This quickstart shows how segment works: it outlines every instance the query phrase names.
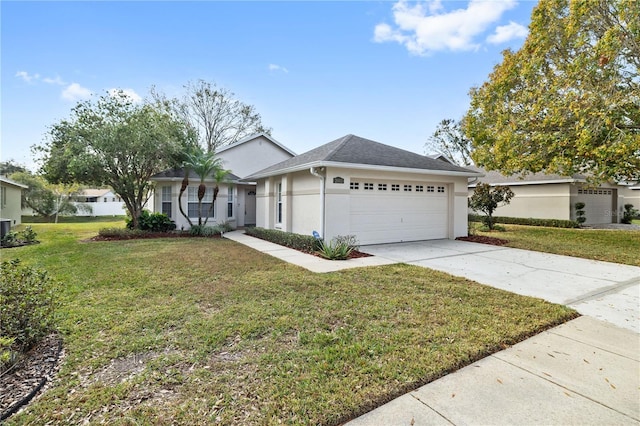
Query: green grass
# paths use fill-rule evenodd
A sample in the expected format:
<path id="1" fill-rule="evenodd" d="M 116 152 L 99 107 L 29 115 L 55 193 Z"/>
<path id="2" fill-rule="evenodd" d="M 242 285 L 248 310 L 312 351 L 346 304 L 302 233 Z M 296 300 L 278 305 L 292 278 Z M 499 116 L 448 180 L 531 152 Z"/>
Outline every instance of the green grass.
<path id="1" fill-rule="evenodd" d="M 634 230 L 565 229 L 561 228 L 540 227 L 516 225 L 504 225 L 507 232 L 494 232 L 488 233 L 476 232 L 480 235 L 486 235 L 508 240 L 507 246 L 517 248 L 571 256 L 631 265 L 640 266 L 640 231 Z"/>
<path id="2" fill-rule="evenodd" d="M 126 216 L 97 216 L 93 217 L 87 216 L 60 216 L 58 219 L 58 223 L 97 223 L 118 221 L 119 223 L 124 225 L 124 223 Z M 43 223 L 51 223 L 54 219 L 46 218 L 38 216 L 22 216 L 21 219 L 22 223 L 26 224 Z"/>
<path id="3" fill-rule="evenodd" d="M 33 224 L 42 244 L 9 250 L 26 263 L 46 268 L 61 284 L 58 324 L 64 338 L 65 360 L 52 387 L 22 413 L 11 418 L 9 424 L 62 424 L 83 422 L 118 424 L 339 424 L 408 391 L 547 328 L 577 316 L 571 309 L 480 285 L 475 282 L 414 266 L 400 265 L 355 269 L 329 274 L 315 274 L 224 239 L 169 239 L 110 242 L 81 242 L 102 227 L 118 224 Z"/>

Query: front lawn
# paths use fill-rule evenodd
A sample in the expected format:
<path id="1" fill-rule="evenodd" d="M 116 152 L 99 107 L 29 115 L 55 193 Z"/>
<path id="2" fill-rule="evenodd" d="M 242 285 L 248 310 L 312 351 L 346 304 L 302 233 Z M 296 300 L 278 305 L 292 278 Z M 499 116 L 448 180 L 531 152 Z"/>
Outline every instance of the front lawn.
<path id="1" fill-rule="evenodd" d="M 111 224 L 35 224 L 41 245 L 11 249 L 11 256 L 45 269 L 61 282 L 59 325 L 64 339 L 65 359 L 52 388 L 20 414 L 9 419 L 8 424 L 82 423 L 149 424 L 339 424 L 402 394 L 538 332 L 577 316 L 571 309 L 480 285 L 471 281 L 414 266 L 402 265 L 354 269 L 330 274 L 315 274 L 224 239 L 165 239 L 110 242 L 81 242 L 100 228 Z"/>
<path id="2" fill-rule="evenodd" d="M 478 235 L 490 236 L 510 241 L 505 246 L 517 248 L 577 257 L 631 265 L 640 266 L 640 231 L 636 230 L 573 229 L 515 225 L 501 225 L 506 228 L 507 232 L 477 232 Z"/>

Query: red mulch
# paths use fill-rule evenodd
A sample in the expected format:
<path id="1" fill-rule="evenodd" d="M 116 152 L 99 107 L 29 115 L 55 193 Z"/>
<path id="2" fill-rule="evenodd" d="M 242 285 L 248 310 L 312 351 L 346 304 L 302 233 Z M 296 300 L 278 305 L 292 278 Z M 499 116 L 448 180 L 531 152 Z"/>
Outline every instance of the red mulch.
<path id="1" fill-rule="evenodd" d="M 505 245 L 510 241 L 493 237 L 476 235 L 471 235 L 473 236 L 461 237 L 456 238 L 456 240 L 466 241 L 499 246 Z"/>

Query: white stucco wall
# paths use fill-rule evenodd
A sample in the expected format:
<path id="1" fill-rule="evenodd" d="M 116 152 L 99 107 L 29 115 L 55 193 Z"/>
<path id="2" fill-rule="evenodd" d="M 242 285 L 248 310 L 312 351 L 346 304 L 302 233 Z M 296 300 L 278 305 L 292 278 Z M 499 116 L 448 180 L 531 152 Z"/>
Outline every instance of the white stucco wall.
<path id="1" fill-rule="evenodd" d="M 292 155 L 273 143 L 263 136 L 259 136 L 256 138 L 238 145 L 229 147 L 218 152 L 217 156 L 224 161 L 224 168 L 229 170 L 238 177 L 245 177 L 251 174 L 292 157 Z"/>
<path id="2" fill-rule="evenodd" d="M 571 209 L 570 205 L 571 197 L 571 184 L 567 183 L 560 183 L 556 184 L 532 185 L 515 185 L 509 186 L 515 195 L 509 205 L 498 207 L 494 213 L 495 216 L 530 218 L 571 220 Z M 469 195 L 472 195 L 473 190 L 469 190 Z"/>
<path id="3" fill-rule="evenodd" d="M 355 199 L 351 196 L 350 183 L 351 179 L 392 182 L 397 183 L 427 183 L 445 186 L 447 190 L 448 218 L 445 225 L 444 235 L 449 239 L 467 235 L 467 177 L 459 177 L 413 173 L 392 172 L 376 170 L 333 168 L 325 169 L 325 214 L 324 238 L 329 240 L 338 235 L 353 235 L 350 217 L 352 204 Z M 257 226 L 308 235 L 315 231 L 323 235 L 321 197 L 321 180 L 305 170 L 296 173 L 263 179 L 258 182 L 257 198 L 258 212 Z M 277 190 L 278 183 L 282 183 L 283 193 L 283 222 L 275 223 Z M 334 178 L 342 178 L 343 183 L 338 179 L 334 182 Z"/>

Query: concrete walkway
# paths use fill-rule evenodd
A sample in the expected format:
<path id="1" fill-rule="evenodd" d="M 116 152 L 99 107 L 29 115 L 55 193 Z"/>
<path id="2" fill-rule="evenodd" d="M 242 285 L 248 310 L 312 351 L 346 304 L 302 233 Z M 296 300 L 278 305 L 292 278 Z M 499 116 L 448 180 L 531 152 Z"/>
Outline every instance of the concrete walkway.
<path id="1" fill-rule="evenodd" d="M 640 268 L 636 267 L 460 241 L 442 240 L 369 246 L 360 248 L 374 257 L 339 262 L 326 260 L 247 236 L 237 231 L 224 235 L 230 239 L 316 272 L 327 272 L 354 267 L 381 265 L 402 262 L 439 270 L 474 280 L 487 285 L 573 307 L 585 316 L 549 330 L 483 359 L 392 401 L 348 423 L 349 426 L 418 425 L 468 425 L 640 425 L 640 279 Z"/>
<path id="2" fill-rule="evenodd" d="M 320 273 L 334 272 L 340 270 L 366 266 L 377 266 L 398 263 L 398 261 L 373 256 L 347 260 L 343 261 L 334 261 L 328 260 L 309 254 L 303 253 L 299 251 L 247 235 L 242 231 L 233 231 L 224 234 L 225 238 L 232 240 L 282 260 L 304 268 L 313 272 Z"/>

